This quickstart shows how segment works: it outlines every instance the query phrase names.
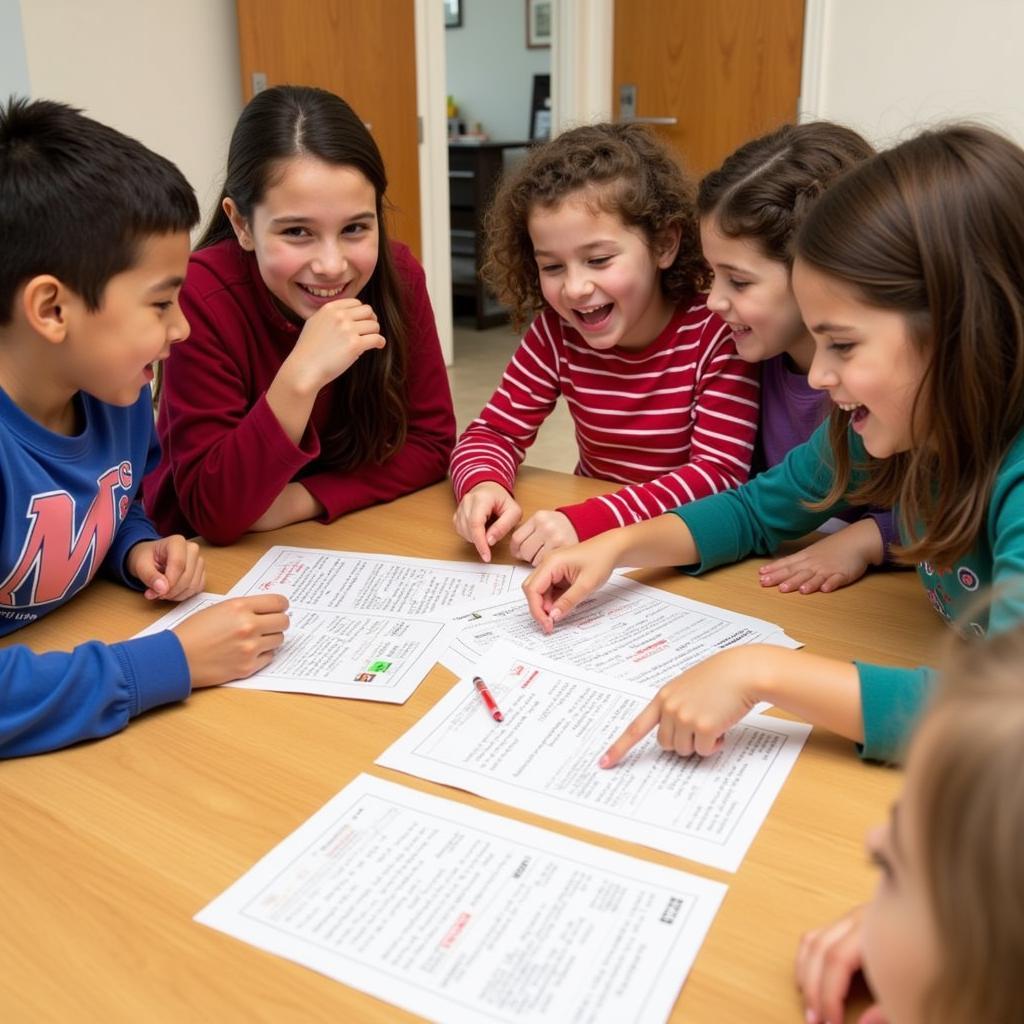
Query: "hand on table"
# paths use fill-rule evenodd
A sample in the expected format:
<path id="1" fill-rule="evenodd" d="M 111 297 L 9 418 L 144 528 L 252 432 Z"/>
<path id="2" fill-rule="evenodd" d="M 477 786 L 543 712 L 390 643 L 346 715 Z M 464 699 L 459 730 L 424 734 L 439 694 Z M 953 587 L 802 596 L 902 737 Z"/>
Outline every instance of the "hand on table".
<path id="1" fill-rule="evenodd" d="M 576 531 L 568 517 L 562 512 L 551 510 L 539 510 L 530 517 L 512 534 L 510 549 L 513 556 L 536 566 L 544 556 L 554 551 L 579 542 Z"/>
<path id="2" fill-rule="evenodd" d="M 453 517 L 453 524 L 459 536 L 473 544 L 484 562 L 489 563 L 491 559 L 491 547 L 502 539 L 519 523 L 522 514 L 520 506 L 506 489 L 496 482 L 486 481 L 477 485 L 465 494 Z"/>
<path id="3" fill-rule="evenodd" d="M 198 544 L 187 540 L 183 535 L 173 535 L 152 541 L 143 541 L 136 544 L 129 550 L 125 563 L 127 571 L 147 587 L 143 595 L 150 600 L 181 601 L 201 591 L 205 584 L 205 565 Z"/>

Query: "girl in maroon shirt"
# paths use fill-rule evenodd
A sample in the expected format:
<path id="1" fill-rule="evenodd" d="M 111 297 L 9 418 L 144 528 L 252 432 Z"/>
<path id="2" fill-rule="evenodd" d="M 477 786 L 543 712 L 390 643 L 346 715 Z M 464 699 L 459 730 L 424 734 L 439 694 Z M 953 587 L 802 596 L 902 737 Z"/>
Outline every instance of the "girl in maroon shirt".
<path id="1" fill-rule="evenodd" d="M 157 424 L 164 457 L 145 483 L 145 504 L 154 522 L 228 544 L 248 530 L 268 530 L 314 517 L 326 523 L 349 511 L 386 501 L 444 478 L 455 437 L 449 387 L 422 270 L 406 247 L 388 240 L 383 210 L 387 181 L 379 150 L 361 120 L 343 100 L 324 90 L 283 85 L 258 94 L 244 109 L 232 137 L 222 201 L 191 259 L 180 302 L 193 330 L 188 346 L 177 346 L 165 366 Z"/>

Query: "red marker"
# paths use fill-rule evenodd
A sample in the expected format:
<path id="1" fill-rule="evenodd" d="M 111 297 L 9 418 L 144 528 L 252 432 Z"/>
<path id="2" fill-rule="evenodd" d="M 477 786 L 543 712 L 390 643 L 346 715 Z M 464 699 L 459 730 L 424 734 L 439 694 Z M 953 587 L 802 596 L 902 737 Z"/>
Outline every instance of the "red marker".
<path id="1" fill-rule="evenodd" d="M 503 715 L 486 685 L 483 679 L 476 675 L 473 679 L 473 683 L 476 689 L 482 698 L 491 716 L 496 722 L 503 722 Z"/>

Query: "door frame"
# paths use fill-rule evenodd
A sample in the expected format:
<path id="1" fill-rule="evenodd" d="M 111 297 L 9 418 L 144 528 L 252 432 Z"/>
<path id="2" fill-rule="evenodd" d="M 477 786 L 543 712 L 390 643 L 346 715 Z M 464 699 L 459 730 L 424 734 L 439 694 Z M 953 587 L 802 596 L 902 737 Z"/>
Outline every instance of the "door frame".
<path id="1" fill-rule="evenodd" d="M 436 0 L 414 0 L 417 106 L 420 125 L 419 166 L 422 254 L 428 289 L 433 304 L 445 363 L 450 366 L 453 360 L 453 323 L 452 319 L 446 92 L 446 55 L 442 5 Z M 564 125 L 611 117 L 608 108 L 612 74 L 612 32 L 614 0 L 553 0 L 551 69 L 552 79 L 552 131 L 557 133 Z"/>

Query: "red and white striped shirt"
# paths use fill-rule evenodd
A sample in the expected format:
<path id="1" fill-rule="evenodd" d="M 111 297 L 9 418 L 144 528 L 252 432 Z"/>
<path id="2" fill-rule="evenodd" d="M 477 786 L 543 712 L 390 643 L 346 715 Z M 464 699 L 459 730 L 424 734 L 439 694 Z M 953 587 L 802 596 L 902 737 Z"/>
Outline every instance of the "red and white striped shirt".
<path id="1" fill-rule="evenodd" d="M 736 353 L 728 326 L 699 299 L 679 306 L 664 331 L 644 349 L 596 351 L 551 309 L 546 309 L 529 328 L 489 403 L 461 436 L 453 453 L 450 470 L 457 501 L 482 481 L 495 481 L 512 492 L 517 471 L 539 428 L 563 394 L 573 418 L 579 453 L 576 474 L 630 484 L 618 491 L 559 509 L 571 520 L 580 541 L 608 529 L 651 518 L 670 509 L 747 481 L 757 428 L 759 391 L 757 367 L 744 362 Z"/>

